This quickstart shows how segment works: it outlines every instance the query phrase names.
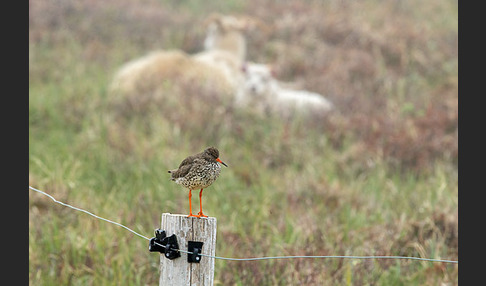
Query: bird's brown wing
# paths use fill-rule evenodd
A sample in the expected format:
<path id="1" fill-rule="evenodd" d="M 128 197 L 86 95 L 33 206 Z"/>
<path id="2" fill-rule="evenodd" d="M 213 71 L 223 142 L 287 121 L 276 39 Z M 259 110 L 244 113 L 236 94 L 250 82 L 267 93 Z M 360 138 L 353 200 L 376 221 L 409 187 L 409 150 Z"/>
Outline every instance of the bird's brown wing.
<path id="1" fill-rule="evenodd" d="M 171 178 L 174 179 L 178 178 L 183 177 L 189 172 L 192 166 L 192 164 L 181 165 L 177 170 L 174 170 L 170 171 L 171 175 Z"/>
<path id="2" fill-rule="evenodd" d="M 182 177 L 184 177 L 189 171 L 194 164 L 194 160 L 195 162 L 201 154 L 201 153 L 194 155 L 193 155 L 186 158 L 181 162 L 177 170 L 172 170 L 168 172 L 171 173 L 171 178 L 174 179 Z"/>
<path id="3" fill-rule="evenodd" d="M 196 156 L 194 155 L 192 156 L 190 156 L 184 159 L 180 164 L 178 168 L 180 169 L 182 167 L 187 165 L 191 165 L 194 161 L 196 158 Z"/>

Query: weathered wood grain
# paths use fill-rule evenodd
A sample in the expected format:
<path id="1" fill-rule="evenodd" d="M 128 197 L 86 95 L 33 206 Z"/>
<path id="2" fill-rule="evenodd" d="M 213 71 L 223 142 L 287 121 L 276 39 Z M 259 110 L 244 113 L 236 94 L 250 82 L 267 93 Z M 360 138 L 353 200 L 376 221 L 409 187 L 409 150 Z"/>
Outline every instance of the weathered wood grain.
<path id="1" fill-rule="evenodd" d="M 203 242 L 202 253 L 215 256 L 217 220 L 213 217 L 204 218 L 188 217 L 185 215 L 162 213 L 161 229 L 165 230 L 168 236 L 175 233 L 178 238 L 179 249 L 187 251 L 188 245 L 188 241 L 198 241 Z M 182 253 L 181 257 L 173 260 L 170 260 L 161 255 L 160 272 L 160 276 L 159 285 L 213 285 L 214 275 L 214 258 L 210 258 L 202 256 L 200 263 L 187 263 L 187 254 Z"/>

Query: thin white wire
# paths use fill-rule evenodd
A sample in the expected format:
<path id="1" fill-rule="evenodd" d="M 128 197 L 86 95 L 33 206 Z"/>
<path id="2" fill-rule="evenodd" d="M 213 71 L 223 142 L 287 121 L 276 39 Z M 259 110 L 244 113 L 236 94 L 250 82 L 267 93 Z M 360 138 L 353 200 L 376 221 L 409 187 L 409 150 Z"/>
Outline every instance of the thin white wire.
<path id="1" fill-rule="evenodd" d="M 435 259 L 415 257 L 399 256 L 353 256 L 335 255 L 313 256 L 280 256 L 268 257 L 246 258 L 230 258 L 215 256 L 204 254 L 199 254 L 199 255 L 211 258 L 224 260 L 235 261 L 254 261 L 259 260 L 280 259 L 303 258 L 332 258 L 355 259 L 401 259 L 416 260 L 433 262 L 456 263 L 459 261 L 451 260 Z M 42 194 L 48 197 L 57 203 L 75 210 L 83 212 L 96 218 L 114 224 L 123 228 L 133 233 L 134 234 L 147 240 L 151 240 L 149 238 L 136 232 L 125 226 L 121 224 L 99 216 L 87 211 L 56 200 L 54 197 L 44 192 L 30 186 L 29 185 L 29 189 Z M 183 253 L 190 254 L 194 254 L 191 252 L 179 249 L 178 251 Z M 165 248 L 166 247 L 156 242 L 154 243 Z"/>
<path id="2" fill-rule="evenodd" d="M 29 186 L 30 189 L 46 196 L 53 200 L 55 202 L 62 205 L 73 209 L 79 211 L 83 212 L 94 217 L 119 226 L 133 233 L 134 234 L 147 240 L 151 240 L 149 238 L 136 232 L 125 226 L 121 224 L 99 216 L 87 211 L 70 205 L 57 200 L 52 196 L 44 192 Z"/>
<path id="3" fill-rule="evenodd" d="M 201 254 L 199 255 L 217 259 L 236 261 L 251 261 L 260 260 L 279 259 L 302 258 L 332 258 L 355 259 L 400 259 L 417 260 L 435 262 L 454 263 L 458 264 L 458 261 L 438 259 L 433 259 L 416 257 L 396 256 L 354 256 L 334 255 L 312 256 L 280 256 L 268 257 L 246 258 L 231 258 L 221 257 Z"/>

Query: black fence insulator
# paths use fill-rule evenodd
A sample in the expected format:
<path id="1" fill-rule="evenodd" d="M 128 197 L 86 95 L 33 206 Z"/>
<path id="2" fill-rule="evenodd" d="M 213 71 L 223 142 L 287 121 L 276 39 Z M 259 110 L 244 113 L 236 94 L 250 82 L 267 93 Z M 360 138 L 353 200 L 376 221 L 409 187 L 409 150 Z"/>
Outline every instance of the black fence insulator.
<path id="1" fill-rule="evenodd" d="M 155 236 L 149 240 L 149 252 L 158 252 L 163 253 L 166 258 L 172 260 L 181 256 L 179 251 L 179 247 L 176 235 L 174 234 L 168 237 L 166 235 L 166 231 L 159 229 L 155 229 Z"/>
<path id="2" fill-rule="evenodd" d="M 201 257 L 203 242 L 188 241 L 188 252 L 190 252 L 188 255 L 188 262 L 191 263 L 200 263 L 201 259 Z"/>

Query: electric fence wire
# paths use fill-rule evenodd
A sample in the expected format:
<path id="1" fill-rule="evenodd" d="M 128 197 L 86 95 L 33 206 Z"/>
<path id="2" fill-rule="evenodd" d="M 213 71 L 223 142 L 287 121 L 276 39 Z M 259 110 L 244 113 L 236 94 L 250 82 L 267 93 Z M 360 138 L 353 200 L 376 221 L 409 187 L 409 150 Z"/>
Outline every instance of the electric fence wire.
<path id="1" fill-rule="evenodd" d="M 231 258 L 215 256 L 204 254 L 199 254 L 199 255 L 215 259 L 234 261 L 255 261 L 259 260 L 282 259 L 307 258 L 330 258 L 353 259 L 401 259 L 414 260 L 434 262 L 453 263 L 458 264 L 458 261 L 454 260 L 435 259 L 427 258 L 416 257 L 400 256 L 359 256 L 337 255 L 322 255 L 310 256 L 306 255 L 298 256 L 276 256 L 248 258 Z M 140 237 L 150 241 L 150 238 L 138 233 L 135 231 L 121 224 L 105 218 L 101 217 L 83 209 L 67 204 L 57 200 L 52 196 L 44 192 L 33 187 L 29 186 L 29 189 L 44 195 L 48 197 L 56 203 L 87 214 L 96 218 L 118 226 L 123 228 Z M 179 249 L 177 251 L 188 254 L 194 254 L 191 252 Z M 154 243 L 165 248 L 165 246 L 159 244 L 156 242 Z"/>

